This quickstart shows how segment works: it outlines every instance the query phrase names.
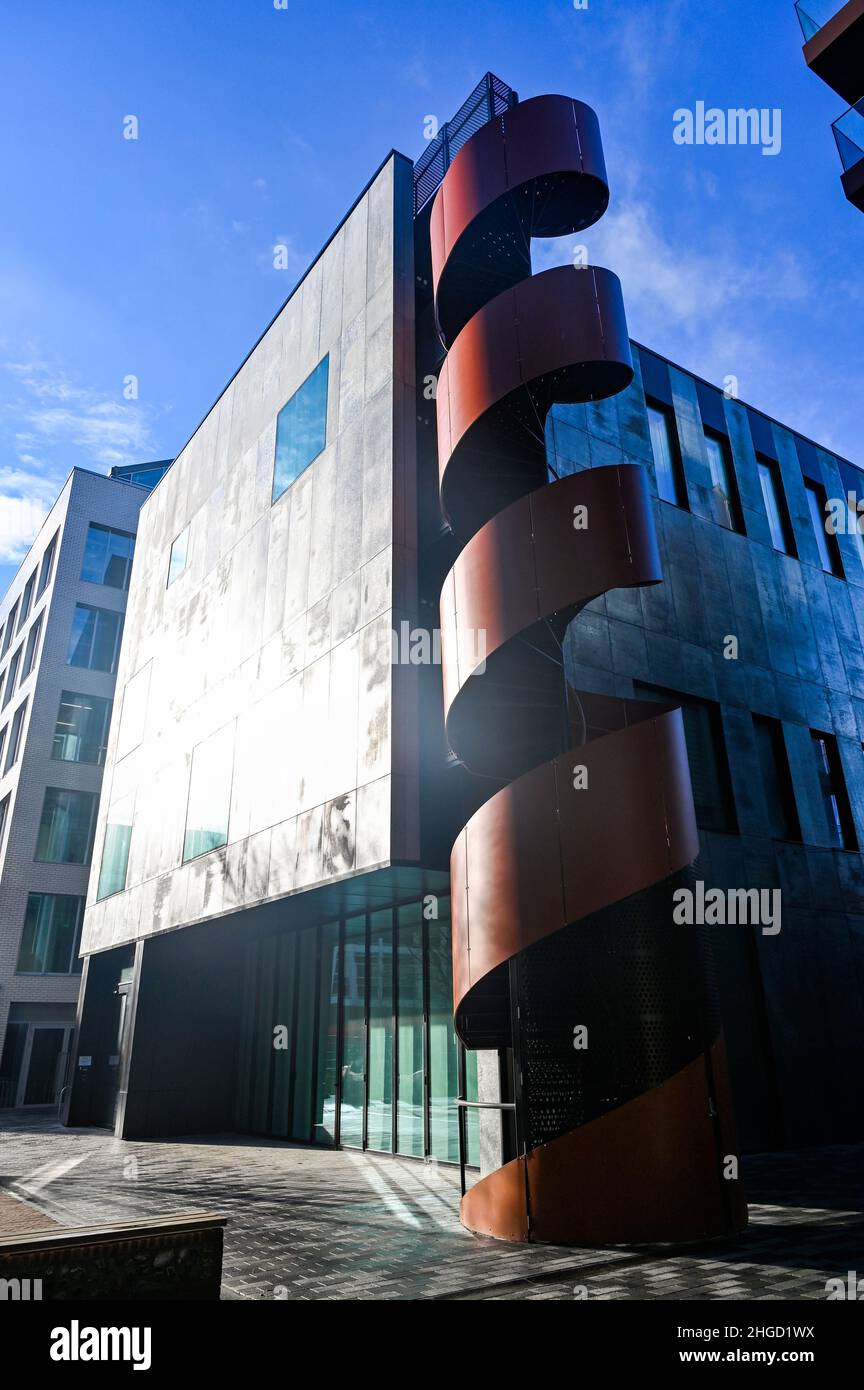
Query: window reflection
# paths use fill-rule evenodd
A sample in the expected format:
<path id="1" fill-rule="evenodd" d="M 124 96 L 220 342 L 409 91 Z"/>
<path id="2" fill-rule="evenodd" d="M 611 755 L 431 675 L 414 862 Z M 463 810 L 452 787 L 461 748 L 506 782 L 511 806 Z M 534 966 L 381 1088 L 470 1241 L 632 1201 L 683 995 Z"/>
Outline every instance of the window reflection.
<path id="1" fill-rule="evenodd" d="M 89 528 L 81 577 L 84 581 L 125 590 L 129 587 L 135 540 L 133 534 L 91 522 Z"/>
<path id="2" fill-rule="evenodd" d="M 235 726 L 233 722 L 196 747 L 193 754 L 183 858 L 185 862 L 227 843 L 233 763 Z"/>
<path id="3" fill-rule="evenodd" d="M 278 413 L 277 423 L 274 476 L 272 498 L 274 503 L 325 448 L 328 389 L 329 359 L 327 355 Z"/>
<path id="4" fill-rule="evenodd" d="M 425 920 L 420 902 L 303 928 L 282 930 L 249 943 L 245 960 L 242 1015 L 238 1049 L 237 1124 L 241 1129 L 293 1140 L 388 1152 L 393 1149 L 393 1115 L 396 1108 L 396 1152 L 458 1163 L 457 1095 L 460 1051 L 452 1019 L 452 982 L 449 897 L 437 898 L 438 919 Z M 479 1162 L 479 1122 L 476 1110 L 467 1117 L 468 1162 Z M 467 1097 L 477 1099 L 476 1054 L 465 1056 Z M 276 1028 L 285 1046 L 273 1046 Z"/>

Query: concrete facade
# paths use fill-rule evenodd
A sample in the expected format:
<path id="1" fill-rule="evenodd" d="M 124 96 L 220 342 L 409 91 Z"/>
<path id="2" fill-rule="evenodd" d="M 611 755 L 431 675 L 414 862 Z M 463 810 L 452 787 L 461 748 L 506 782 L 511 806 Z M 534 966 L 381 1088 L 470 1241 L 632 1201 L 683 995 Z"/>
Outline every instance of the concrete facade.
<path id="1" fill-rule="evenodd" d="M 112 726 L 82 949 L 97 951 L 419 857 L 416 688 L 413 668 L 391 665 L 389 633 L 416 608 L 412 172 L 410 162 L 394 153 L 384 164 L 181 453 L 143 513 L 118 685 L 124 699 L 135 679 L 147 713 L 133 734 L 122 734 L 120 718 Z M 227 844 L 183 864 L 184 830 L 193 750 L 211 735 L 227 728 L 235 750 Z M 275 503 L 272 499 L 277 414 L 326 355 L 330 357 L 325 448 Z M 134 819 L 125 889 L 99 900 L 99 868 L 110 806 L 134 796 Z M 170 546 L 189 526 L 189 558 L 185 571 L 167 586 Z"/>
<path id="2" fill-rule="evenodd" d="M 19 955 L 29 893 L 70 895 L 85 900 L 90 860 L 85 864 L 36 862 L 35 853 L 46 787 L 79 790 L 99 796 L 104 768 L 98 764 L 54 759 L 51 753 L 62 690 L 113 699 L 116 676 L 110 672 L 69 666 L 67 659 L 76 604 L 81 603 L 122 615 L 126 607 L 126 589 L 88 582 L 81 577 L 90 522 L 135 534 L 140 506 L 148 493 L 142 488 L 77 469 L 72 472 L 0 606 L 0 624 L 6 649 L 0 662 L 0 685 L 5 703 L 0 720 L 0 738 L 4 743 L 0 772 L 0 803 L 7 802 L 0 865 L 0 1055 L 11 1015 L 16 1022 L 73 1025 L 81 970 L 70 973 L 18 974 Z M 7 769 L 14 720 L 24 709 L 17 760 Z M 33 576 L 37 576 L 27 620 L 21 624 L 21 600 Z M 8 690 L 8 671 L 19 650 L 22 656 L 14 691 Z M 22 678 L 23 658 L 35 629 L 33 667 Z M 15 1077 L 7 1078 L 0 1104 L 15 1104 Z M 53 563 L 41 593 L 43 566 L 53 545 Z M 17 615 L 11 640 L 6 641 L 9 616 Z"/>

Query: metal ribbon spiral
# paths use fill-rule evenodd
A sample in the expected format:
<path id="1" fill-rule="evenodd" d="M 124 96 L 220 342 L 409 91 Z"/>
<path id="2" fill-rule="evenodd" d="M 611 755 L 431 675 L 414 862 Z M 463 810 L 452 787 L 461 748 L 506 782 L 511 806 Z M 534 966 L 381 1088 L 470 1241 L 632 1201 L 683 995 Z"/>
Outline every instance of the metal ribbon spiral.
<path id="1" fill-rule="evenodd" d="M 446 354 L 436 393 L 441 506 L 463 547 L 443 586 L 440 603 L 447 736 L 455 755 L 493 791 L 460 832 L 451 854 L 455 1024 L 467 1048 L 513 1048 L 516 1059 L 517 1157 L 478 1181 L 462 1200 L 462 1221 L 469 1229 L 509 1239 L 574 1242 L 688 1239 L 738 1228 L 747 1221 L 740 1185 L 722 1174 L 734 1147 L 720 1027 L 697 931 L 671 925 L 671 889 L 687 881 L 699 850 L 680 709 L 640 701 L 591 697 L 567 686 L 562 650 L 568 626 L 587 603 L 613 589 L 655 584 L 662 578 L 645 472 L 637 465 L 600 467 L 550 481 L 543 427 L 552 404 L 605 399 L 625 389 L 634 377 L 620 283 L 607 269 L 562 267 L 531 275 L 530 239 L 575 233 L 602 217 L 609 199 L 598 121 L 590 107 L 558 95 L 520 103 L 476 132 L 451 164 L 432 207 L 430 228 L 436 323 Z M 580 1055 L 572 1046 L 575 1026 L 588 1026 L 588 1049 Z"/>

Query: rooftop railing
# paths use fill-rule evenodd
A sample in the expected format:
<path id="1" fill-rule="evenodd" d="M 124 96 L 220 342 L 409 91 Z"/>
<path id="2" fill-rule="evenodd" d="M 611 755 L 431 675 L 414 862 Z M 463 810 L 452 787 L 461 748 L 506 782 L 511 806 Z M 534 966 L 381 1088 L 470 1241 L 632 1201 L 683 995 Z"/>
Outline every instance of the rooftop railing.
<path id="1" fill-rule="evenodd" d="M 414 177 L 414 209 L 415 217 L 438 189 L 454 157 L 471 136 L 483 125 L 518 102 L 518 93 L 489 71 L 466 100 L 452 119 L 443 123 L 436 137 L 415 164 Z"/>
<path id="2" fill-rule="evenodd" d="M 832 126 L 843 168 L 847 172 L 864 159 L 864 98 L 855 105 L 849 108 Z"/>

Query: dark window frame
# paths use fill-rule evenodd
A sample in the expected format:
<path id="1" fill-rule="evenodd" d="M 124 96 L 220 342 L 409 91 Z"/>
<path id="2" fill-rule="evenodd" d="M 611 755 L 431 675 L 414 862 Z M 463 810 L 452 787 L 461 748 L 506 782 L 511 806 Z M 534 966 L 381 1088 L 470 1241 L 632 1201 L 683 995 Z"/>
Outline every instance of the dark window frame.
<path id="1" fill-rule="evenodd" d="M 703 431 L 705 438 L 717 444 L 721 451 L 729 487 L 729 495 L 726 499 L 732 525 L 728 526 L 718 519 L 718 524 L 739 534 L 746 535 L 746 531 L 734 458 L 729 436 L 703 423 Z"/>
<path id="2" fill-rule="evenodd" d="M 798 551 L 779 463 L 769 456 L 757 453 L 756 458 L 760 490 L 767 515 L 772 546 L 777 553 L 786 554 L 793 558 L 798 558 Z M 770 513 L 765 497 L 762 469 L 766 471 L 771 481 L 772 494 L 776 506 L 779 523 L 784 543 L 782 547 L 777 545 L 773 532 Z"/>
<path id="3" fill-rule="evenodd" d="M 42 597 L 50 582 L 53 574 L 57 543 L 60 534 L 58 530 L 54 535 L 44 553 L 40 567 L 39 579 L 37 591 L 37 599 Z"/>
<path id="4" fill-rule="evenodd" d="M 832 847 L 849 852 L 857 852 L 859 847 L 857 834 L 836 735 L 811 728 L 809 732 L 817 761 L 817 772 L 828 834 L 832 842 Z M 829 815 L 828 804 L 833 802 L 833 813 Z"/>
<path id="5" fill-rule="evenodd" d="M 663 497 L 658 487 L 658 496 L 660 500 L 684 510 L 690 510 L 686 478 L 676 416 L 673 408 L 665 402 L 650 396 L 645 397 L 650 442 L 656 481 L 658 474 L 657 461 L 651 429 L 650 412 L 654 411 L 665 419 L 670 455 L 671 473 L 675 498 Z"/>
<path id="6" fill-rule="evenodd" d="M 802 837 L 792 775 L 781 722 L 775 718 L 751 712 L 761 776 L 772 839 L 800 844 Z M 770 746 L 772 762 L 771 770 L 775 776 L 776 787 L 770 788 L 763 753 L 766 744 Z M 772 814 L 772 800 L 780 812 L 780 816 L 783 821 L 782 833 L 777 833 L 778 823 Z M 776 798 L 771 796 L 773 791 L 777 793 Z"/>
<path id="7" fill-rule="evenodd" d="M 693 722 L 688 723 L 688 713 L 704 712 L 707 719 L 710 742 L 720 799 L 713 809 L 716 814 L 707 815 L 708 803 L 698 803 L 695 786 L 692 793 L 698 829 L 723 834 L 739 834 L 736 805 L 720 704 L 715 701 L 654 685 L 650 682 L 634 681 L 634 694 L 638 699 L 680 706 L 686 735 Z M 690 764 L 690 748 L 688 743 L 688 767 Z M 693 780 L 693 770 L 691 765 L 691 785 Z"/>
<path id="8" fill-rule="evenodd" d="M 827 509 L 827 492 L 823 485 L 815 480 L 804 476 L 804 485 L 808 503 L 808 508 L 820 557 L 820 561 L 823 572 L 842 579 L 846 578 L 839 545 L 835 534 L 827 530 L 826 525 L 828 518 Z M 825 546 L 825 557 L 823 556 L 820 537 Z M 825 563 L 826 555 L 828 560 L 828 567 Z M 818 519 L 822 525 L 816 524 Z"/>

